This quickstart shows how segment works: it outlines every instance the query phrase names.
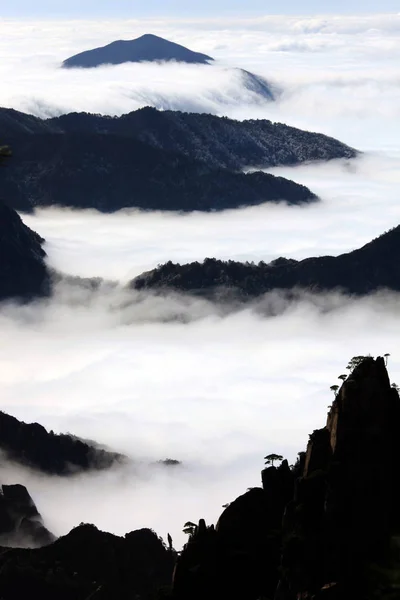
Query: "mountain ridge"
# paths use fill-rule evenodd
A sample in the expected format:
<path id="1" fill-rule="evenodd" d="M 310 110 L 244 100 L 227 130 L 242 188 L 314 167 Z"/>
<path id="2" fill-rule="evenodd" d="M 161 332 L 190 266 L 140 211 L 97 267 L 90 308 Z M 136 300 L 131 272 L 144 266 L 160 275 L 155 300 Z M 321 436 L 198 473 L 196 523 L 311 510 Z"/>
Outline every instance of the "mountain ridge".
<path id="1" fill-rule="evenodd" d="M 32 211 L 37 206 L 59 205 L 80 208 L 94 208 L 106 212 L 132 207 L 151 210 L 204 211 L 225 209 L 281 201 L 291 204 L 306 204 L 317 199 L 311 190 L 299 184 L 261 171 L 243 173 L 243 169 L 250 164 L 259 164 L 265 167 L 337 158 L 351 159 L 358 155 L 357 151 L 333 138 L 266 121 L 237 121 L 205 114 L 159 111 L 149 107 L 118 117 L 72 113 L 55 118 L 44 120 L 9 109 L 0 109 L 0 127 L 7 142 L 13 148 L 13 157 L 3 175 L 3 194 L 10 206 L 20 211 Z"/>
<path id="2" fill-rule="evenodd" d="M 324 256 L 307 258 L 299 261 L 293 259 L 279 258 L 269 263 L 242 263 L 235 261 L 223 261 L 212 258 L 205 259 L 203 263 L 195 262 L 182 265 L 169 262 L 137 277 L 130 283 L 134 289 L 171 290 L 214 298 L 232 296 L 244 300 L 250 300 L 277 289 L 287 290 L 302 289 L 316 292 L 337 289 L 352 294 L 364 295 L 383 288 L 400 291 L 400 266 L 396 258 L 400 252 L 400 224 L 359 248 L 338 256 Z"/>

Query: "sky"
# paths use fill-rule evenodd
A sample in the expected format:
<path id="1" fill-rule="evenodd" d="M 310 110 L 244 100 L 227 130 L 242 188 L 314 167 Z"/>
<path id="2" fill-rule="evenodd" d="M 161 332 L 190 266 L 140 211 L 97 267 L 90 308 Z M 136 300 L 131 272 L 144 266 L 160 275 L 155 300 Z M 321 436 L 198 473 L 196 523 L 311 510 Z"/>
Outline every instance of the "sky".
<path id="1" fill-rule="evenodd" d="M 323 3 L 319 0 L 303 0 L 300 9 L 298 0 L 284 0 L 278 3 L 264 0 L 249 0 L 244 4 L 242 0 L 205 0 L 201 2 L 192 3 L 185 0 L 171 0 L 167 3 L 162 0 L 149 0 L 145 2 L 134 0 L 70 0 L 66 2 L 62 0 L 15 0 L 11 2 L 1 0 L 0 9 L 0 17 L 55 17 L 83 18 L 118 17 L 125 16 L 131 18 L 146 16 L 167 17 L 188 17 L 192 16 L 213 17 L 220 15 L 271 14 L 328 14 L 376 12 L 377 6 L 376 0 L 327 0 Z M 380 0 L 379 5 L 379 12 L 395 12 L 400 10 L 399 0 Z"/>
<path id="2" fill-rule="evenodd" d="M 0 347 L 0 408 L 21 419 L 40 422 L 48 428 L 92 438 L 132 457 L 130 468 L 65 481 L 43 477 L 0 462 L 0 482 L 25 482 L 51 530 L 60 535 L 82 521 L 91 521 L 102 528 L 120 534 L 136 527 L 152 527 L 163 537 L 169 530 L 178 546 L 183 542 L 182 523 L 202 517 L 214 523 L 225 503 L 259 483 L 264 454 L 278 452 L 293 462 L 313 429 L 323 426 L 332 396 L 330 388 L 353 355 L 391 353 L 389 368 L 392 380 L 400 384 L 400 356 L 397 351 L 400 328 L 398 295 L 379 294 L 360 301 L 335 293 L 317 296 L 305 295 L 291 305 L 279 294 L 271 294 L 256 304 L 238 308 L 172 295 L 165 299 L 145 294 L 126 294 L 121 285 L 135 275 L 162 262 L 200 260 L 206 256 L 259 261 L 284 256 L 298 258 L 346 252 L 360 246 L 399 223 L 400 151 L 400 18 L 380 14 L 330 17 L 301 16 L 177 22 L 173 19 L 47 21 L 37 15 L 28 22 L 15 18 L 0 24 L 0 103 L 41 116 L 75 110 L 120 114 L 147 104 L 184 110 L 202 110 L 237 118 L 268 118 L 337 137 L 364 152 L 357 160 L 278 168 L 272 171 L 309 186 L 322 200 L 306 208 L 269 205 L 214 214 L 120 213 L 108 216 L 89 211 L 45 210 L 22 218 L 45 238 L 49 264 L 66 273 L 115 279 L 119 285 L 94 293 L 60 284 L 53 299 L 22 308 L 11 304 L 0 310 L 0 334 L 8 343 Z M 59 70 L 60 61 L 75 52 L 116 39 L 139 35 L 148 30 L 216 57 L 216 64 L 209 68 L 174 65 L 129 65 L 84 72 Z M 276 103 L 263 102 L 244 89 L 235 67 L 246 68 L 264 77 L 282 90 Z M 178 470 L 168 471 L 148 465 L 167 456 L 184 461 Z"/>

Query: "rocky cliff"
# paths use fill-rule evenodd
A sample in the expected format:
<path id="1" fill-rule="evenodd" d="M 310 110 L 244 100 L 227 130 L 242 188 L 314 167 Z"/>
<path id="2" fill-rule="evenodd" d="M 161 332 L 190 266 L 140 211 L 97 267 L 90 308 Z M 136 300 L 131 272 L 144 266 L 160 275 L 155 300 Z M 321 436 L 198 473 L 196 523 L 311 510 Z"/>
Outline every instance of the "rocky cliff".
<path id="1" fill-rule="evenodd" d="M 262 473 L 263 488 L 252 489 L 226 508 L 215 529 L 200 522 L 178 560 L 174 577 L 174 594 L 176 598 L 215 598 L 246 599 L 273 598 L 277 600 L 394 600 L 400 593 L 399 507 L 400 493 L 399 463 L 400 455 L 400 441 L 397 430 L 400 420 L 400 400 L 397 390 L 391 387 L 383 358 L 365 357 L 343 384 L 332 405 L 325 428 L 311 434 L 306 453 L 301 455 L 297 464 L 290 470 L 285 460 L 280 467 L 270 467 Z"/>
<path id="2" fill-rule="evenodd" d="M 46 528 L 36 506 L 25 487 L 21 485 L 0 485 L 0 546 L 33 548 L 51 544 L 56 538 Z"/>

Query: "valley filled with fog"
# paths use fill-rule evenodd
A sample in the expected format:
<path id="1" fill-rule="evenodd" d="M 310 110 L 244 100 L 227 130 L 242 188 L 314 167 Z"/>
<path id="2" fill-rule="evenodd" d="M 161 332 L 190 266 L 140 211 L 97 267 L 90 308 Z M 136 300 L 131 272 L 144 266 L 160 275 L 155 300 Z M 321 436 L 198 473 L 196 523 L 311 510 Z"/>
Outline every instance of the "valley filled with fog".
<path id="1" fill-rule="evenodd" d="M 58 63 L 69 54 L 105 41 L 101 24 L 76 23 L 73 32 L 60 24 L 51 37 L 43 38 L 47 23 L 27 23 L 22 32 L 10 21 L 2 24 L 5 34 L 0 50 L 12 39 L 16 49 L 0 67 L 11 86 L 0 90 L 0 104 L 44 116 L 72 110 L 120 114 L 150 103 L 160 108 L 207 111 L 236 118 L 265 118 L 332 135 L 362 151 L 358 159 L 275 169 L 268 171 L 307 185 L 322 201 L 306 207 L 266 205 L 216 213 L 186 215 L 130 211 L 106 215 L 90 211 L 49 209 L 22 216 L 25 223 L 45 238 L 49 264 L 62 273 L 116 281 L 119 285 L 94 291 L 59 285 L 54 298 L 27 306 L 6 305 L 1 312 L 0 385 L 3 410 L 27 422 L 36 421 L 57 432 L 70 432 L 106 445 L 133 458 L 133 464 L 110 471 L 64 479 L 39 476 L 19 467 L 0 466 L 1 481 L 26 483 L 50 530 L 60 536 L 82 520 L 119 534 L 138 527 L 151 527 L 164 537 L 169 530 L 177 546 L 183 544 L 182 523 L 202 517 L 214 522 L 225 504 L 250 487 L 259 485 L 264 455 L 275 451 L 294 462 L 297 453 L 305 448 L 309 432 L 322 425 L 333 396 L 330 389 L 353 355 L 391 353 L 389 368 L 395 382 L 400 383 L 400 304 L 397 294 L 382 292 L 360 300 L 336 293 L 314 296 L 307 294 L 290 305 L 278 292 L 247 306 L 215 305 L 208 301 L 171 294 L 165 297 L 127 291 L 122 286 L 135 276 L 166 261 L 187 262 L 208 257 L 246 261 L 269 261 L 281 256 L 295 259 L 352 251 L 399 223 L 400 145 L 400 17 L 378 16 L 361 18 L 269 18 L 249 22 L 147 23 L 146 28 L 216 57 L 218 64 L 212 67 L 180 65 L 136 65 L 74 73 L 57 70 Z M 263 76 L 281 90 L 276 103 L 264 102 L 240 87 L 232 67 L 242 67 Z M 108 23 L 107 36 L 125 38 L 143 32 L 143 23 Z M 166 458 L 181 460 L 183 465 L 167 469 L 153 463 Z M 27 32 L 37 51 L 27 57 Z M 274 306 L 277 316 L 271 316 L 265 306 Z"/>

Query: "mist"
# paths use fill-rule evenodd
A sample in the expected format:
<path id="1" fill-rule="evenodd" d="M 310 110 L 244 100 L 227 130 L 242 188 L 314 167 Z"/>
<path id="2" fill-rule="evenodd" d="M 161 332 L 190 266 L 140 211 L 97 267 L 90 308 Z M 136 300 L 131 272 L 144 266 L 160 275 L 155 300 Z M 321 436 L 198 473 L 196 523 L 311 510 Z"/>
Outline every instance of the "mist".
<path id="1" fill-rule="evenodd" d="M 75 21 L 24 21 L 2 20 L 0 24 L 0 73 L 2 81 L 8 82 L 0 89 L 0 104 L 45 117 L 71 111 L 85 111 L 107 114 L 121 114 L 145 105 L 190 111 L 202 111 L 239 118 L 266 118 L 326 133 L 365 150 L 393 148 L 399 136 L 400 18 L 397 14 L 373 15 L 308 17 L 268 16 L 251 19 L 143 20 Z M 62 60 L 78 52 L 120 39 L 131 39 L 147 32 L 154 33 L 214 57 L 217 62 L 212 66 L 143 63 L 84 70 L 59 68 Z M 235 67 L 247 69 L 264 77 L 282 91 L 278 103 L 265 102 L 243 87 Z M 383 122 L 387 126 L 387 140 L 380 140 Z"/>
<path id="2" fill-rule="evenodd" d="M 106 472 L 63 478 L 42 476 L 7 462 L 0 463 L 0 481 L 26 484 L 50 530 L 60 536 L 82 521 L 119 534 L 141 527 L 151 527 L 164 537 L 170 532 L 177 547 L 183 544 L 182 523 L 202 517 L 214 523 L 225 504 L 258 483 L 265 453 L 278 452 L 294 462 L 313 429 L 323 426 L 332 397 L 331 389 L 353 355 L 390 353 L 389 368 L 393 382 L 400 381 L 400 356 L 396 355 L 400 324 L 398 295 L 387 291 L 364 298 L 349 298 L 337 292 L 318 296 L 302 293 L 294 303 L 276 292 L 245 306 L 218 304 L 177 294 L 162 296 L 127 291 L 124 285 L 138 274 L 168 260 L 186 262 L 207 257 L 254 261 L 338 254 L 354 250 L 399 223 L 400 143 L 399 97 L 400 67 L 399 17 L 393 14 L 350 17 L 269 17 L 245 20 L 64 22 L 0 21 L 1 80 L 0 103 L 44 117 L 76 109 L 116 115 L 149 104 L 162 108 L 203 111 L 240 118 L 267 118 L 332 135 L 364 151 L 358 159 L 269 170 L 306 185 L 322 200 L 303 208 L 272 204 L 219 213 L 185 215 L 128 211 L 105 216 L 94 211 L 40 210 L 34 215 L 22 215 L 24 222 L 45 237 L 48 264 L 61 273 L 109 280 L 95 292 L 60 282 L 53 298 L 26 306 L 3 305 L 0 312 L 0 332 L 7 343 L 0 346 L 0 386 L 3 410 L 27 422 L 38 421 L 49 429 L 90 438 L 130 457 L 131 464 Z M 130 39 L 149 31 L 216 57 L 215 67 L 142 64 L 83 71 L 57 69 L 61 61 L 74 53 L 118 39 Z M 263 103 L 241 87 L 235 67 L 246 68 L 265 77 L 283 91 L 275 103 Z M 168 469 L 154 463 L 165 458 L 179 459 L 183 465 Z"/>
<path id="3" fill-rule="evenodd" d="M 26 421 L 37 421 L 51 429 L 88 437 L 128 455 L 134 463 L 107 473 L 76 476 L 66 480 L 38 476 L 3 462 L 0 477 L 5 483 L 18 481 L 27 485 L 47 524 L 57 534 L 66 534 L 73 525 L 89 521 L 106 530 L 120 533 L 147 525 L 165 536 L 168 529 L 178 545 L 183 543 L 182 521 L 203 517 L 214 522 L 225 503 L 252 486 L 259 485 L 263 455 L 279 451 L 293 463 L 298 451 L 304 450 L 310 431 L 323 425 L 333 395 L 330 389 L 353 355 L 391 353 L 390 368 L 394 382 L 399 375 L 400 357 L 395 355 L 400 328 L 398 295 L 385 294 L 357 300 L 335 295 L 307 297 L 288 305 L 278 296 L 264 299 L 259 305 L 233 310 L 194 300 L 191 304 L 172 297 L 157 305 L 150 296 L 117 311 L 116 297 L 111 308 L 105 295 L 75 307 L 65 292 L 62 299 L 56 296 L 44 311 L 40 304 L 21 310 L 11 306 L 1 314 L 0 329 L 9 343 L 0 349 L 2 409 Z M 183 461 L 182 466 L 167 468 L 151 464 L 167 457 Z M 183 324 L 167 317 L 166 304 L 178 314 L 192 319 Z M 261 309 L 268 301 L 281 308 L 281 314 L 271 317 Z"/>
<path id="4" fill-rule="evenodd" d="M 55 269 L 64 273 L 86 277 L 96 276 L 125 283 L 137 275 L 168 260 L 184 263 L 209 257 L 234 260 L 269 261 L 281 256 L 298 259 L 327 254 L 336 255 L 356 249 L 399 223 L 400 154 L 387 155 L 381 154 L 365 154 L 360 159 L 272 169 L 268 171 L 286 177 L 307 186 L 321 197 L 321 201 L 302 207 L 268 203 L 260 206 L 214 213 L 192 213 L 183 215 L 172 213 L 134 211 L 123 211 L 110 215 L 104 215 L 94 211 L 47 209 L 23 217 L 27 225 L 36 230 L 45 238 L 49 264 Z"/>

